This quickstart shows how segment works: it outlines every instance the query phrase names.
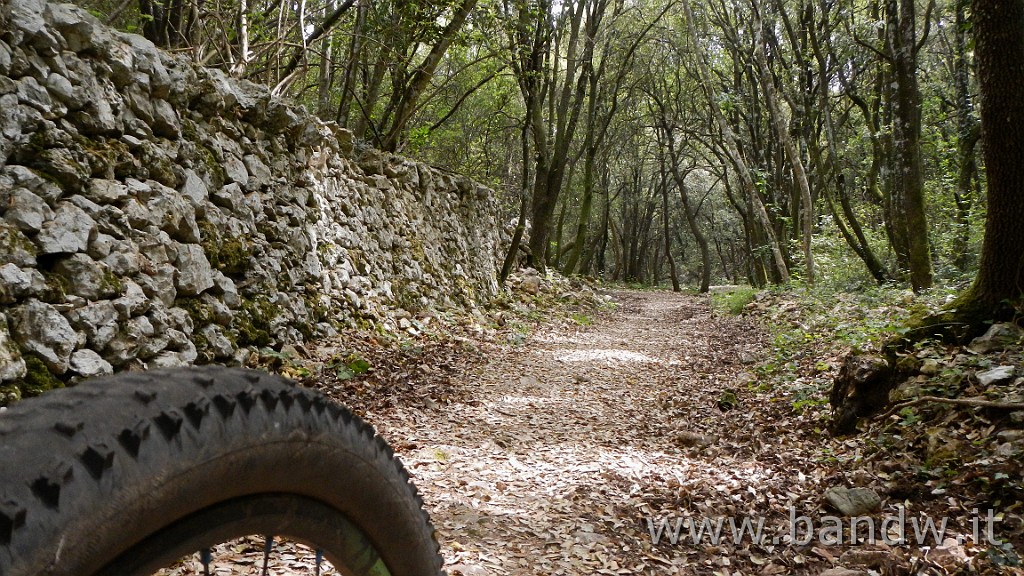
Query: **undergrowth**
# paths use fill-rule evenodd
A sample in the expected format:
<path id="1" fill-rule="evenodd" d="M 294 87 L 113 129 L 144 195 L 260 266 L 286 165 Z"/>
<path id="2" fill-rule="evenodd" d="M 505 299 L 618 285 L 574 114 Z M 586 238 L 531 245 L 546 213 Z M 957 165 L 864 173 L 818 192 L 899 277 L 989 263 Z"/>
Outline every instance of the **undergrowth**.
<path id="1" fill-rule="evenodd" d="M 902 501 L 936 517 L 949 514 L 951 525 L 967 531 L 970 519 L 961 512 L 972 510 L 995 510 L 999 534 L 1005 541 L 998 545 L 979 544 L 980 557 L 991 569 L 1019 570 L 1024 533 L 1021 518 L 1024 507 L 1024 453 L 1022 449 L 1024 413 L 921 401 L 862 422 L 856 453 L 836 456 L 845 468 L 864 470 L 892 501 Z M 917 295 L 891 286 L 874 286 L 850 291 L 796 286 L 762 292 L 743 311 L 760 317 L 773 342 L 755 369 L 754 390 L 782 405 L 811 436 L 832 447 L 825 432 L 831 413 L 828 399 L 833 380 L 847 352 L 878 353 L 888 340 L 905 333 L 908 320 L 938 311 L 960 287 L 939 288 Z M 929 397 L 984 400 L 1008 403 L 1024 403 L 1024 342 L 992 353 L 978 353 L 936 337 L 919 339 L 899 359 L 910 366 L 909 375 L 890 395 L 894 403 Z M 995 367 L 1016 368 L 1015 378 L 988 385 L 978 375 Z M 831 458 L 823 449 L 818 458 Z M 957 512 L 948 508 L 954 501 Z"/>
<path id="2" fill-rule="evenodd" d="M 908 290 L 889 286 L 870 285 L 853 290 L 843 290 L 836 286 L 810 287 L 795 284 L 787 287 L 772 289 L 753 296 L 745 311 L 760 316 L 772 339 L 772 346 L 757 368 L 757 385 L 763 390 L 780 391 L 796 412 L 812 411 L 812 416 L 825 418 L 828 393 L 843 356 L 851 351 L 864 352 L 878 351 L 887 340 L 906 331 L 905 323 L 911 318 L 936 311 L 951 298 L 953 288 L 943 288 L 916 295 Z"/>
<path id="3" fill-rule="evenodd" d="M 745 307 L 753 301 L 760 291 L 753 287 L 739 285 L 741 286 L 734 286 L 724 290 L 718 290 L 710 292 L 710 297 L 713 309 L 733 315 L 738 315 L 742 313 Z"/>

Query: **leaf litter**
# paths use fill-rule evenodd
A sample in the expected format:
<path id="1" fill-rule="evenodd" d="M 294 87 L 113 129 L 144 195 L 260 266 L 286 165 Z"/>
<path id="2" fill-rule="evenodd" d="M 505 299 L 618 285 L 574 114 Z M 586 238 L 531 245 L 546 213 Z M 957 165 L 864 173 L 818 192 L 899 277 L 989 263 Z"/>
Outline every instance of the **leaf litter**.
<path id="1" fill-rule="evenodd" d="M 815 539 L 804 532 L 810 522 L 818 529 L 836 515 L 822 495 L 834 486 L 869 487 L 887 495 L 882 508 L 871 514 L 877 521 L 903 507 L 906 516 L 953 515 L 954 505 L 934 507 L 935 494 L 921 495 L 921 483 L 908 482 L 906 495 L 894 490 L 873 442 L 863 437 L 831 438 L 824 433 L 820 410 L 794 410 L 794 389 L 764 383 L 756 367 L 773 349 L 758 314 L 733 316 L 716 313 L 705 297 L 654 291 L 614 291 L 615 307 L 599 306 L 602 298 L 573 298 L 560 278 L 538 296 L 519 293 L 505 308 L 470 319 L 440 319 L 410 334 L 348 334 L 309 350 L 298 350 L 294 361 L 274 366 L 352 407 L 395 447 L 425 501 L 437 531 L 449 575 L 606 574 L 897 574 L 1020 573 L 1018 568 L 986 560 L 984 543 L 974 542 L 960 509 L 944 539 L 919 545 L 854 540 L 848 527 Z M 363 359 L 368 369 L 354 376 L 332 370 L 332 358 Z M 746 520 L 751 528 L 763 522 L 761 538 L 732 532 Z M 808 374 L 822 372 L 821 360 Z"/>

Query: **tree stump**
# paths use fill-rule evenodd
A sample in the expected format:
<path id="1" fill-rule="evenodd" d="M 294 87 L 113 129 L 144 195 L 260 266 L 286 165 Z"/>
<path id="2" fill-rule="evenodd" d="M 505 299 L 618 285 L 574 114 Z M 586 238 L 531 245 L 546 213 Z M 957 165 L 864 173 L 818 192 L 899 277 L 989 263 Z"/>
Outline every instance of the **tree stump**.
<path id="1" fill-rule="evenodd" d="M 829 428 L 833 435 L 849 434 L 855 431 L 858 419 L 878 412 L 888 404 L 890 391 L 895 387 L 895 370 L 888 360 L 877 355 L 850 353 L 846 357 L 834 381 L 829 403 L 833 406 L 833 418 Z"/>

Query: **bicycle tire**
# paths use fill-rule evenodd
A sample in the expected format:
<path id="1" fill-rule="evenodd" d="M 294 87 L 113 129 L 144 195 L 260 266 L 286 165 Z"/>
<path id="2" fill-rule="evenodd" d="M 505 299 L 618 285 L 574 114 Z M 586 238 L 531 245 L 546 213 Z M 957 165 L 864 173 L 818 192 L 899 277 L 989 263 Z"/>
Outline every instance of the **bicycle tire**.
<path id="1" fill-rule="evenodd" d="M 0 575 L 94 576 L 148 574 L 182 556 L 235 537 L 256 534 L 287 536 L 322 550 L 340 572 L 354 576 L 380 573 L 381 563 L 392 576 L 442 575 L 439 548 L 421 498 L 392 450 L 369 426 L 342 406 L 317 393 L 267 373 L 218 367 L 198 367 L 123 374 L 89 381 L 16 404 L 0 417 Z"/>

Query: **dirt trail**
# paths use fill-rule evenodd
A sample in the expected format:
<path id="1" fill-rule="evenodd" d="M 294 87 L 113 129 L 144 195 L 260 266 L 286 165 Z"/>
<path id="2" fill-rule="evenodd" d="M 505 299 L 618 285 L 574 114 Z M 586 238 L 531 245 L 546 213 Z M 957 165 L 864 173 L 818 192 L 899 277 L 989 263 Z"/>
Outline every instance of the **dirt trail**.
<path id="1" fill-rule="evenodd" d="M 760 484 L 802 474 L 790 468 L 775 450 L 763 450 L 754 412 L 745 403 L 744 373 L 764 345 L 760 331 L 745 319 L 713 315 L 704 298 L 661 292 L 618 292 L 620 308 L 587 327 L 541 329 L 520 347 L 494 346 L 461 385 L 468 400 L 429 410 L 399 407 L 369 418 L 398 450 L 423 494 L 440 536 L 450 574 L 478 575 L 575 574 L 707 573 L 707 568 L 731 562 L 700 547 L 653 545 L 644 517 L 689 512 L 728 514 L 746 499 L 756 499 Z M 736 388 L 739 406 L 732 410 L 729 388 Z"/>
<path id="2" fill-rule="evenodd" d="M 991 499 L 983 494 L 950 495 L 939 481 L 906 480 L 914 468 L 903 452 L 890 452 L 883 441 L 866 437 L 831 438 L 823 430 L 822 411 L 801 409 L 812 386 L 804 379 L 758 381 L 756 364 L 779 362 L 756 320 L 713 313 L 706 298 L 665 292 L 614 292 L 617 309 L 599 313 L 587 327 L 584 314 L 567 321 L 565 310 L 548 315 L 525 342 L 512 319 L 504 329 L 486 328 L 475 321 L 404 339 L 380 339 L 373 333 L 346 334 L 315 349 L 305 384 L 325 391 L 374 424 L 408 467 L 433 519 L 450 576 L 616 575 L 892 575 L 965 573 L 967 560 L 985 566 L 986 548 L 973 544 L 965 511 Z M 868 487 L 886 494 L 888 501 L 871 517 L 888 520 L 903 507 L 911 520 L 954 519 L 945 535 L 915 543 L 908 531 L 906 545 L 887 545 L 894 532 L 853 541 L 849 528 L 827 531 L 826 520 L 837 514 L 823 503 L 827 488 Z M 262 540 L 251 538 L 217 547 L 218 574 L 256 575 Z M 271 575 L 310 574 L 312 552 L 283 541 L 271 559 Z M 374 368 L 359 377 L 334 377 L 329 369 L 338 358 L 365 358 Z M 165 575 L 194 576 L 201 573 L 198 554 Z M 993 565 L 978 574 L 1023 574 L 1020 568 Z M 523 297 L 522 318 L 529 317 L 529 296 Z M 759 523 L 764 531 L 751 538 Z"/>

